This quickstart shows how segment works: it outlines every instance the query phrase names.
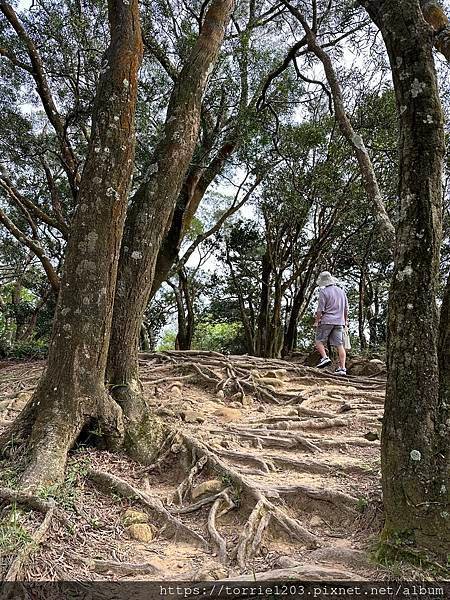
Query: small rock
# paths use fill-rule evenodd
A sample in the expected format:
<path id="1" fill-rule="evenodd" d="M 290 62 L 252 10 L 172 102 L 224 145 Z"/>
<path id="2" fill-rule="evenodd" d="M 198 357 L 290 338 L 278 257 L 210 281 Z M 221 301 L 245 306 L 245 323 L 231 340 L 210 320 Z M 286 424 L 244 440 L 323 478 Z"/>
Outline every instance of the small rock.
<path id="1" fill-rule="evenodd" d="M 195 423 L 197 422 L 201 423 L 205 421 L 205 420 L 204 416 L 200 413 L 192 410 L 187 410 L 182 413 L 183 418 L 186 423 Z"/>
<path id="2" fill-rule="evenodd" d="M 125 526 L 128 527 L 134 524 L 139 524 L 148 523 L 149 519 L 148 515 L 146 513 L 132 509 L 127 509 L 122 516 L 122 520 Z"/>
<path id="3" fill-rule="evenodd" d="M 229 407 L 238 409 L 242 407 L 242 404 L 236 401 L 233 401 L 228 404 Z"/>
<path id="4" fill-rule="evenodd" d="M 283 369 L 276 369 L 278 370 L 273 370 L 265 372 L 265 377 L 270 378 L 283 379 L 287 374 L 287 370 Z"/>
<path id="5" fill-rule="evenodd" d="M 374 441 L 379 439 L 379 436 L 377 432 L 370 431 L 370 432 L 365 433 L 363 437 L 369 441 Z"/>
<path id="6" fill-rule="evenodd" d="M 215 568 L 211 571 L 211 575 L 215 580 L 224 579 L 228 577 L 229 571 L 223 568 L 219 567 Z"/>
<path id="7" fill-rule="evenodd" d="M 241 411 L 233 408 L 225 407 L 221 407 L 213 413 L 214 415 L 222 418 L 226 421 L 235 421 L 240 419 L 241 415 Z"/>
<path id="8" fill-rule="evenodd" d="M 219 390 L 218 392 L 217 390 L 216 397 L 219 399 L 224 399 L 224 395 L 225 397 L 223 390 Z"/>
<path id="9" fill-rule="evenodd" d="M 288 415 L 286 416 L 298 416 L 298 414 L 299 414 L 297 409 L 291 408 L 293 409 L 289 409 L 286 414 Z"/>
<path id="10" fill-rule="evenodd" d="M 147 543 L 152 541 L 154 536 L 152 528 L 148 524 L 142 523 L 135 523 L 127 527 L 127 531 L 131 538 L 135 540 L 140 542 Z"/>
<path id="11" fill-rule="evenodd" d="M 348 412 L 348 411 L 352 410 L 352 406 L 350 404 L 346 403 L 344 403 L 337 411 L 337 413 L 341 413 Z"/>
<path id="12" fill-rule="evenodd" d="M 266 409 L 265 405 L 261 404 L 257 407 L 256 411 L 257 410 L 259 412 L 265 413 L 267 409 Z"/>
<path id="13" fill-rule="evenodd" d="M 213 480 L 208 480 L 196 486 L 192 489 L 191 496 L 193 500 L 203 495 L 207 494 L 215 494 L 220 492 L 224 487 L 223 482 L 219 480 L 215 479 Z"/>
<path id="14" fill-rule="evenodd" d="M 160 416 L 162 416 L 176 418 L 176 416 L 175 412 L 170 409 L 163 407 L 158 407 L 155 411 L 156 414 Z"/>
<path id="15" fill-rule="evenodd" d="M 215 579 L 212 574 L 208 569 L 203 569 L 199 571 L 193 576 L 193 581 L 196 582 L 208 581 L 212 581 Z"/>
<path id="16" fill-rule="evenodd" d="M 321 517 L 317 515 L 313 515 L 311 518 L 309 523 L 311 527 L 318 527 L 323 525 L 324 523 L 323 519 Z"/>
<path id="17" fill-rule="evenodd" d="M 283 569 L 287 568 L 291 568 L 296 566 L 299 564 L 299 560 L 294 558 L 290 556 L 280 556 L 276 561 L 274 564 L 275 567 Z"/>
<path id="18" fill-rule="evenodd" d="M 171 385 L 169 389 L 169 393 L 172 398 L 181 398 L 182 396 L 182 384 L 177 382 L 175 382 L 175 383 Z"/>
<path id="19" fill-rule="evenodd" d="M 253 399 L 251 396 L 245 395 L 244 395 L 242 399 L 242 405 L 245 406 L 252 406 L 253 404 Z"/>
<path id="20" fill-rule="evenodd" d="M 275 388 L 283 388 L 285 383 L 281 380 L 275 377 L 271 378 L 267 377 L 263 377 L 258 380 L 258 383 L 271 386 Z"/>

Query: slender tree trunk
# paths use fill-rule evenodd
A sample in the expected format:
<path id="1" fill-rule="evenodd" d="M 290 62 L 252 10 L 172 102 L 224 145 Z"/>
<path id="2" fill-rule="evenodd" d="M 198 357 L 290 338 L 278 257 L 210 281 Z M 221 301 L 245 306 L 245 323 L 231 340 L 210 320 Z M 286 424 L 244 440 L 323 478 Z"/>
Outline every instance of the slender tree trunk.
<path id="1" fill-rule="evenodd" d="M 316 263 L 321 252 L 313 252 L 309 260 L 309 264 L 302 276 L 300 285 L 294 297 L 283 346 L 283 356 L 286 356 L 292 352 L 296 346 L 297 342 L 297 324 L 301 314 L 301 312 L 307 298 L 307 291 L 313 277 Z"/>
<path id="2" fill-rule="evenodd" d="M 270 327 L 271 333 L 269 340 L 269 348 L 268 357 L 273 358 L 277 358 L 281 355 L 281 351 L 283 344 L 283 330 L 281 314 L 282 308 L 282 296 L 281 273 L 278 273 L 275 279 L 274 286 L 274 303 Z"/>
<path id="3" fill-rule="evenodd" d="M 439 361 L 441 381 L 440 390 L 447 397 L 447 401 L 450 397 L 450 274 L 449 272 L 440 313 L 439 336 Z"/>
<path id="4" fill-rule="evenodd" d="M 177 350 L 188 350 L 191 348 L 194 329 L 194 313 L 192 300 L 187 277 L 183 269 L 178 272 L 179 285 L 168 282 L 174 291 L 177 307 L 177 316 L 178 330 L 175 344 Z"/>
<path id="5" fill-rule="evenodd" d="M 0 440 L 2 449 L 14 434 L 14 442 L 24 439 L 29 459 L 22 483 L 33 487 L 59 480 L 63 475 L 67 454 L 85 425 L 97 421 L 108 444 L 114 447 L 120 443 L 123 436 L 123 424 L 119 407 L 108 396 L 104 384 L 118 258 L 134 157 L 134 118 L 137 90 L 137 75 L 142 53 L 138 1 L 109 0 L 108 9 L 111 37 L 110 45 L 104 56 L 95 102 L 92 124 L 92 136 L 80 185 L 78 206 L 73 219 L 71 236 L 68 243 L 59 299 L 55 316 L 47 368 L 31 400 L 13 426 Z"/>
<path id="6" fill-rule="evenodd" d="M 209 186 L 217 175 L 223 168 L 227 160 L 234 152 L 238 144 L 235 132 L 231 139 L 223 144 L 207 168 L 191 167 L 190 171 L 186 177 L 176 203 L 170 227 L 165 234 L 159 249 L 158 253 L 150 296 L 150 300 L 154 297 L 164 281 L 166 281 L 179 253 L 183 239 L 202 200 Z"/>
<path id="7" fill-rule="evenodd" d="M 138 344 L 140 328 L 148 302 L 154 278 L 155 266 L 160 246 L 171 216 L 196 145 L 200 123 L 201 104 L 208 78 L 215 64 L 234 5 L 233 0 L 213 0 L 206 14 L 199 36 L 187 61 L 176 81 L 168 107 L 164 137 L 155 149 L 153 161 L 148 171 L 146 181 L 136 192 L 127 216 L 121 249 L 107 374 L 115 398 L 122 408 L 127 425 L 125 446 L 132 455 L 144 461 L 152 461 L 163 439 L 158 421 L 152 416 L 142 393 L 138 375 Z"/>
<path id="8" fill-rule="evenodd" d="M 287 356 L 294 350 L 297 336 L 297 323 L 300 311 L 304 298 L 304 287 L 302 282 L 294 297 L 289 315 L 289 319 L 284 338 L 283 352 L 283 356 Z"/>
<path id="9" fill-rule="evenodd" d="M 400 121 L 400 207 L 393 277 L 389 301 L 388 338 L 388 379 L 382 437 L 382 477 L 385 512 L 384 538 L 391 543 L 403 539 L 410 543 L 421 545 L 444 555 L 450 550 L 448 444 L 448 395 L 445 389 L 445 374 L 441 372 L 441 394 L 437 351 L 438 323 L 436 302 L 441 236 L 442 204 L 442 168 L 444 153 L 443 115 L 440 104 L 432 52 L 434 35 L 424 20 L 418 0 L 377 0 L 362 2 L 381 31 L 389 54 Z M 445 335 L 441 335 L 441 343 L 445 345 Z"/>
<path id="10" fill-rule="evenodd" d="M 365 319 L 365 277 L 364 272 L 362 269 L 360 273 L 359 284 L 358 312 L 358 330 L 360 342 L 361 350 L 365 350 L 367 347 L 367 342 L 364 331 Z"/>
<path id="11" fill-rule="evenodd" d="M 247 313 L 243 292 L 238 280 L 235 274 L 233 264 L 229 256 L 228 245 L 226 248 L 226 260 L 230 270 L 231 278 L 235 287 L 238 300 L 239 308 L 241 319 L 244 329 L 248 354 L 254 355 L 255 351 L 254 326 L 254 314 L 252 305 L 249 302 L 250 312 L 250 318 Z"/>
<path id="12" fill-rule="evenodd" d="M 141 327 L 140 336 L 140 345 L 143 352 L 148 352 L 152 351 L 151 344 L 149 333 L 147 327 L 145 323 L 142 323 Z"/>
<path id="13" fill-rule="evenodd" d="M 269 255 L 267 251 L 262 258 L 261 294 L 257 323 L 257 329 L 256 352 L 258 356 L 266 356 L 268 343 L 269 308 L 270 301 L 271 281 L 271 277 L 272 269 Z"/>
<path id="14" fill-rule="evenodd" d="M 379 226 L 380 233 L 388 242 L 392 246 L 394 242 L 395 231 L 385 207 L 371 159 L 361 136 L 354 130 L 345 108 L 342 92 L 338 77 L 330 56 L 318 42 L 316 35 L 309 25 L 304 15 L 298 8 L 293 6 L 288 0 L 280 0 L 301 24 L 304 29 L 308 47 L 322 63 L 327 81 L 329 85 L 332 97 L 338 125 L 343 135 L 351 147 L 357 160 L 359 167 L 365 191 L 370 202 Z M 365 5 L 365 1 L 360 3 Z"/>

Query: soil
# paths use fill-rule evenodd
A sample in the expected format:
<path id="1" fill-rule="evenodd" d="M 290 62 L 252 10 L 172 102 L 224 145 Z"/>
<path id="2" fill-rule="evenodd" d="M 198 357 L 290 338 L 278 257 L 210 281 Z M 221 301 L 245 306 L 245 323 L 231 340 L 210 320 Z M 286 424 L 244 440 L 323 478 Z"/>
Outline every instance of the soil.
<path id="1" fill-rule="evenodd" d="M 40 498 L 54 498 L 60 514 L 55 513 L 43 540 L 23 565 L 21 577 L 30 580 L 204 580 L 234 578 L 282 570 L 284 578 L 300 573 L 303 580 L 374 580 L 388 576 L 371 558 L 371 551 L 382 524 L 380 477 L 380 431 L 383 412 L 384 378 L 340 377 L 292 362 L 225 356 L 213 353 L 167 353 L 142 355 L 140 370 L 145 393 L 151 406 L 164 418 L 173 433 L 155 469 L 131 461 L 127 456 L 91 447 L 96 432 L 90 433 L 70 455 L 65 482 L 60 488 L 40 491 Z M 43 362 L 4 362 L 0 364 L 0 430 L 12 421 L 29 398 L 43 368 Z M 129 507 L 145 513 L 154 538 L 146 543 L 132 539 L 122 517 Z M 143 492 L 143 498 L 125 497 L 121 490 L 101 488 L 92 473 L 100 471 L 114 476 Z M 31 535 L 45 517 L 26 507 L 17 514 L 20 526 Z M 191 498 L 192 488 L 213 479 L 209 501 L 191 512 L 182 512 L 206 496 Z M 16 464 L 4 463 L 1 467 L 0 486 L 14 488 L 21 459 Z M 5 578 L 15 553 L 0 544 L 0 567 Z M 187 527 L 180 529 L 164 519 L 164 510 Z"/>

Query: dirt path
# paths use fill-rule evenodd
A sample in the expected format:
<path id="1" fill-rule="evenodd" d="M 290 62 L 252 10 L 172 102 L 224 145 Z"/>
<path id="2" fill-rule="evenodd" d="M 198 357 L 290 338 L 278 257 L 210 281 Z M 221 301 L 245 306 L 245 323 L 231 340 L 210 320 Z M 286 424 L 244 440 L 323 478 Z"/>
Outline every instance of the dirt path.
<path id="1" fill-rule="evenodd" d="M 327 580 L 374 579 L 376 569 L 366 553 L 380 525 L 379 433 L 381 426 L 384 381 L 365 378 L 341 378 L 283 361 L 265 361 L 243 357 L 225 357 L 211 353 L 172 353 L 142 356 L 141 375 L 150 405 L 170 424 L 173 434 L 157 467 L 149 470 L 123 456 L 80 447 L 70 459 L 66 482 L 60 491 L 44 490 L 42 496 L 54 496 L 74 529 L 70 530 L 55 517 L 46 540 L 27 565 L 27 578 L 85 579 L 156 579 L 195 580 L 247 576 Z M 38 377 L 41 364 L 4 366 L 0 371 L 0 426 L 8 423 L 22 407 Z M 124 519 L 126 509 L 138 510 L 154 538 L 150 542 L 137 541 Z M 97 472 L 108 473 L 144 495 L 130 500 L 133 494 L 119 486 L 104 494 L 95 479 Z M 35 527 L 40 518 L 28 511 L 22 515 L 24 529 Z M 14 485 L 14 469 L 2 470 L 2 485 Z"/>

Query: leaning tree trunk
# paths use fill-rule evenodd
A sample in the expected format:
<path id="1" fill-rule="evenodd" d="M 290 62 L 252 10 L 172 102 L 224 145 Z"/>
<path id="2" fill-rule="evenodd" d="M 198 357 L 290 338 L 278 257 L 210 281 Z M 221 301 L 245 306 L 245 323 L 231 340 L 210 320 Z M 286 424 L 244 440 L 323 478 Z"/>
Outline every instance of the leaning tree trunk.
<path id="1" fill-rule="evenodd" d="M 158 252 L 196 146 L 200 124 L 201 105 L 208 78 L 217 59 L 234 4 L 233 0 L 213 0 L 205 16 L 199 36 L 184 67 L 178 77 L 170 99 L 163 138 L 155 150 L 145 183 L 136 192 L 127 216 L 121 249 L 107 372 L 107 377 L 115 398 L 123 410 L 126 427 L 125 447 L 134 457 L 146 462 L 152 461 L 163 440 L 164 433 L 158 420 L 151 415 L 142 392 L 138 374 L 138 348 L 139 332 L 151 291 Z"/>
<path id="2" fill-rule="evenodd" d="M 443 114 L 440 103 L 432 52 L 434 35 L 424 20 L 418 0 L 374 0 L 363 3 L 372 18 L 381 30 L 390 59 L 400 121 L 400 207 L 394 268 L 389 301 L 388 340 L 388 380 L 382 438 L 382 477 L 385 512 L 384 538 L 390 543 L 403 539 L 443 554 L 450 550 L 450 532 L 448 510 L 449 491 L 447 401 L 439 391 L 439 376 L 437 342 L 438 322 L 436 302 L 441 236 L 442 204 L 442 166 L 444 154 Z"/>
<path id="3" fill-rule="evenodd" d="M 63 475 L 67 454 L 85 425 L 97 421 L 109 445 L 116 446 L 124 435 L 120 409 L 107 394 L 104 382 L 119 251 L 134 157 L 134 116 L 136 103 L 137 75 L 142 53 L 138 1 L 109 0 L 108 6 L 111 40 L 103 59 L 92 119 L 92 136 L 80 185 L 79 201 L 72 225 L 72 233 L 68 243 L 59 299 L 55 316 L 47 368 L 32 398 L 11 430 L 2 435 L 0 446 L 20 435 L 25 442 L 28 459 L 22 482 L 32 487 L 59 480 Z"/>

